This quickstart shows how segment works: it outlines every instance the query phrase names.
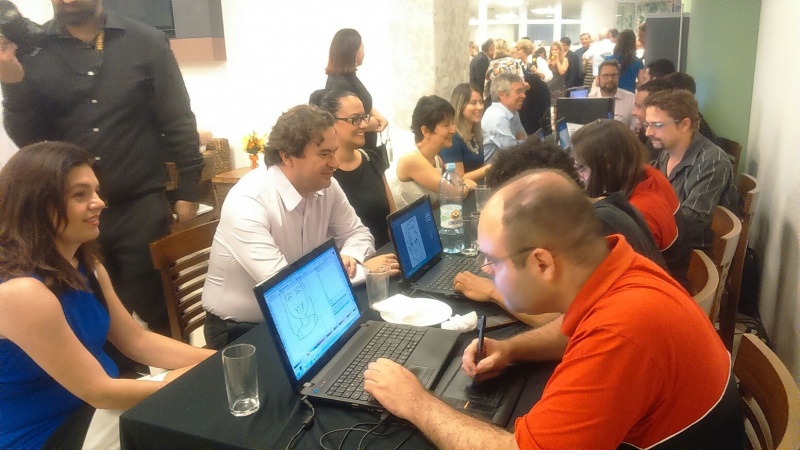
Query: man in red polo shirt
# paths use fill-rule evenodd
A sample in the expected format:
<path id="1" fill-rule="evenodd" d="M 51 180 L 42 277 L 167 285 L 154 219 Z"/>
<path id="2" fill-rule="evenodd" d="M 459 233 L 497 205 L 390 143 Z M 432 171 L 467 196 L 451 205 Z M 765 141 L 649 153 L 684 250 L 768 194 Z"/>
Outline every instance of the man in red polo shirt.
<path id="1" fill-rule="evenodd" d="M 517 419 L 513 434 L 457 412 L 428 393 L 408 370 L 384 358 L 371 364 L 365 374 L 365 389 L 392 413 L 413 423 L 439 448 L 616 448 L 620 446 L 702 448 L 707 447 L 732 448 L 742 445 L 742 421 L 737 406 L 737 393 L 730 377 L 731 359 L 705 314 L 675 281 L 654 263 L 635 253 L 620 234 L 605 238 L 587 197 L 561 172 L 541 171 L 522 175 L 497 192 L 482 211 L 478 241 L 487 261 L 483 269 L 492 275 L 510 311 L 534 314 L 561 312 L 564 318 L 504 341 L 485 339 L 485 357 L 476 359 L 476 342 L 471 343 L 463 355 L 463 370 L 478 379 L 489 378 L 516 361 L 561 360 L 539 400 L 527 414 Z"/>

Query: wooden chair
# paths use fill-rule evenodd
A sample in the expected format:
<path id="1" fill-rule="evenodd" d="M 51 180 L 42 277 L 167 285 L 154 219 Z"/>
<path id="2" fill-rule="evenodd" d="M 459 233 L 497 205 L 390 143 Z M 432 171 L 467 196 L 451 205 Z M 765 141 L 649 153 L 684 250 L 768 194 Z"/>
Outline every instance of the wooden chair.
<path id="1" fill-rule="evenodd" d="M 231 160 L 231 151 L 228 139 L 222 138 L 213 138 L 207 145 L 207 149 L 216 154 L 216 165 L 214 169 L 214 175 L 231 171 L 233 167 Z M 213 183 L 213 193 L 217 205 L 220 209 L 232 185 L 228 185 Z"/>
<path id="2" fill-rule="evenodd" d="M 720 335 L 727 348 L 731 351 L 733 344 L 733 339 L 738 308 L 745 256 L 749 240 L 749 231 L 761 190 L 755 178 L 746 174 L 740 174 L 738 188 L 740 209 L 742 216 L 742 229 L 733 258 L 730 269 L 727 285 L 720 304 L 719 327 Z"/>
<path id="3" fill-rule="evenodd" d="M 750 448 L 795 450 L 800 447 L 800 392 L 790 373 L 777 356 L 761 341 L 754 335 L 745 332 L 742 337 L 734 363 L 733 372 L 739 382 L 739 391 L 742 402 L 742 408 L 745 418 L 745 426 Z"/>
<path id="4" fill-rule="evenodd" d="M 170 324 L 171 335 L 174 339 L 189 343 L 189 335 L 205 323 L 205 312 L 202 306 L 201 297 L 207 271 L 211 245 L 219 220 L 215 220 L 165 237 L 150 244 L 151 255 L 155 268 L 160 271 Z"/>
<path id="5" fill-rule="evenodd" d="M 741 153 L 742 149 L 742 145 L 735 141 L 722 137 L 717 137 L 717 143 L 720 148 L 728 154 L 734 157 L 735 162 L 733 164 L 734 174 L 738 173 Z"/>
<path id="6" fill-rule="evenodd" d="M 717 290 L 719 282 L 719 276 L 716 268 L 712 260 L 702 251 L 695 249 L 692 253 L 688 270 L 687 275 L 693 291 L 692 293 L 695 300 L 710 318 L 715 294 Z"/>
<path id="7" fill-rule="evenodd" d="M 216 153 L 209 151 L 202 152 L 204 162 L 199 185 L 199 202 L 203 204 L 211 206 L 212 210 L 186 222 L 178 222 L 174 221 L 171 226 L 171 233 L 175 233 L 211 221 L 219 219 L 220 215 L 220 205 L 217 203 L 212 181 L 217 158 Z M 167 193 L 177 189 L 181 178 L 174 162 L 169 162 L 165 163 L 169 176 L 166 188 Z"/>
<path id="8" fill-rule="evenodd" d="M 714 212 L 711 227 L 714 233 L 714 236 L 709 254 L 717 269 L 719 276 L 719 284 L 715 295 L 710 317 L 713 322 L 716 318 L 719 311 L 719 305 L 736 248 L 741 233 L 742 225 L 738 217 L 725 207 L 717 206 Z"/>

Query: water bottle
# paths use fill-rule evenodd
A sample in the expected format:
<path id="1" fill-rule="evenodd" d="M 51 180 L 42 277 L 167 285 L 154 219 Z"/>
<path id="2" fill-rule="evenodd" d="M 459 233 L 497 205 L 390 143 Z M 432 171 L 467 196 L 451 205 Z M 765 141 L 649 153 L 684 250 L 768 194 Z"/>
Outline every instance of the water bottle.
<path id="1" fill-rule="evenodd" d="M 440 223 L 439 232 L 443 247 L 443 252 L 452 254 L 460 253 L 464 247 L 464 236 L 462 210 L 462 181 L 459 175 L 455 171 L 455 163 L 447 163 L 445 171 L 440 181 L 439 188 L 440 218 Z"/>

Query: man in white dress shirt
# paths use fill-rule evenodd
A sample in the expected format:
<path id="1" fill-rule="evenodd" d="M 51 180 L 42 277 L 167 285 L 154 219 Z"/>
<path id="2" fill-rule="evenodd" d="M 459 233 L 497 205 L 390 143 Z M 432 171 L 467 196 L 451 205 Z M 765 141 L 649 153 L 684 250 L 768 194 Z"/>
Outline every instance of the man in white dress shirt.
<path id="1" fill-rule="evenodd" d="M 300 105 L 290 109 L 279 118 L 270 134 L 264 157 L 267 167 L 260 167 L 244 176 L 230 191 L 222 208 L 220 221 L 211 250 L 209 268 L 202 295 L 203 305 L 208 314 L 204 331 L 207 343 L 212 348 L 220 348 L 264 320 L 253 292 L 255 284 L 272 276 L 285 266 L 292 263 L 330 238 L 334 237 L 346 269 L 352 279 L 358 266 L 375 252 L 373 238 L 356 214 L 336 180 L 331 177 L 339 165 L 335 155 L 339 143 L 333 127 L 335 118 L 313 106 Z M 397 264 L 394 255 L 383 258 L 382 263 Z"/>
<path id="2" fill-rule="evenodd" d="M 599 98 L 603 97 L 615 99 L 615 119 L 624 123 L 631 129 L 634 122 L 632 113 L 635 101 L 635 94 L 619 88 L 618 85 L 620 70 L 620 64 L 615 60 L 606 60 L 600 66 L 598 78 L 599 80 L 599 85 L 594 87 L 589 96 Z"/>

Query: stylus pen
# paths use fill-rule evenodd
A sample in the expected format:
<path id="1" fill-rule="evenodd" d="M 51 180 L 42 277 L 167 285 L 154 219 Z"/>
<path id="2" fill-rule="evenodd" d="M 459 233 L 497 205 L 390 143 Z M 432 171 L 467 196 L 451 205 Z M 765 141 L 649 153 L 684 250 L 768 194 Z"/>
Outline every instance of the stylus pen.
<path id="1" fill-rule="evenodd" d="M 485 351 L 484 342 L 485 336 L 486 316 L 481 314 L 478 318 L 477 323 L 478 341 L 477 345 L 476 362 L 477 364 L 485 355 Z"/>

